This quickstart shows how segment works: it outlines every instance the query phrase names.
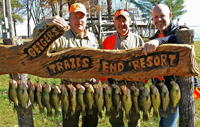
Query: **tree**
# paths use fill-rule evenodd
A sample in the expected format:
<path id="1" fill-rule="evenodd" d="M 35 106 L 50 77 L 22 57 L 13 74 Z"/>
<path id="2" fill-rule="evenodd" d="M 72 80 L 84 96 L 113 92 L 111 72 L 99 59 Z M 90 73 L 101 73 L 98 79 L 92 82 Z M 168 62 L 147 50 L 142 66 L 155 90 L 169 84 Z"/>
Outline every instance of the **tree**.
<path id="1" fill-rule="evenodd" d="M 143 14 L 143 17 L 148 18 L 150 18 L 152 9 L 155 5 L 160 4 L 165 4 L 169 6 L 170 8 L 171 10 L 172 8 L 172 20 L 176 19 L 177 17 L 182 15 L 188 11 L 184 10 L 183 10 L 185 6 L 182 4 L 184 4 L 184 0 L 131 0 L 132 3 L 136 5 L 135 6 L 139 8 Z"/>

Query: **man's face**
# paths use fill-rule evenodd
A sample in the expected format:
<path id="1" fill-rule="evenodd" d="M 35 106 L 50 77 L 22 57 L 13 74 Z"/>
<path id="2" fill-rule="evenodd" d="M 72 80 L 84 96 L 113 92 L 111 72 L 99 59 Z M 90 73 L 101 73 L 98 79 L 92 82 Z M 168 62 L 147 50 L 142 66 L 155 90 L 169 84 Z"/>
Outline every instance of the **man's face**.
<path id="1" fill-rule="evenodd" d="M 84 32 L 85 26 L 86 28 L 86 23 L 87 19 L 84 13 L 80 12 L 76 12 L 72 14 L 71 14 L 69 18 L 70 26 L 73 31 L 78 34 L 82 32 Z"/>
<path id="2" fill-rule="evenodd" d="M 127 21 L 125 17 L 121 15 L 119 16 L 114 20 L 114 24 L 118 33 L 122 36 L 127 34 L 129 30 L 130 20 Z"/>
<path id="3" fill-rule="evenodd" d="M 168 28 L 170 24 L 171 16 L 172 16 L 171 13 L 168 8 L 164 7 L 157 6 L 153 9 L 152 14 L 154 23 L 160 32 L 163 33 L 164 30 L 168 30 Z"/>

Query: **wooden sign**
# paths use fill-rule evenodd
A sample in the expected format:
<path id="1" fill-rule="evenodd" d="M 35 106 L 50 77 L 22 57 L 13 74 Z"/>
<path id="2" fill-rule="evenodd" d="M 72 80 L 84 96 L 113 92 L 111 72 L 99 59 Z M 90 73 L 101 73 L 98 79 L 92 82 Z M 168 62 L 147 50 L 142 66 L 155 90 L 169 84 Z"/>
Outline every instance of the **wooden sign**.
<path id="1" fill-rule="evenodd" d="M 49 53 L 48 51 L 53 42 L 68 30 L 67 28 L 63 29 L 56 26 L 51 26 L 53 27 L 49 27 L 36 38 L 31 42 L 25 45 L 21 46 L 16 46 L 0 45 L 1 54 L 0 55 L 0 74 L 21 73 L 26 73 L 39 76 L 39 77 L 54 78 L 67 78 L 69 79 L 74 78 L 78 79 L 99 78 L 114 78 L 130 80 L 135 81 L 141 81 L 161 76 L 177 75 L 178 76 L 189 76 L 198 75 L 198 70 L 193 49 L 193 45 L 181 44 L 164 44 L 158 47 L 156 51 L 151 53 L 146 56 L 142 53 L 142 47 L 130 49 L 118 50 L 111 50 L 95 49 L 79 47 L 75 48 L 66 49 L 60 52 L 53 53 Z"/>

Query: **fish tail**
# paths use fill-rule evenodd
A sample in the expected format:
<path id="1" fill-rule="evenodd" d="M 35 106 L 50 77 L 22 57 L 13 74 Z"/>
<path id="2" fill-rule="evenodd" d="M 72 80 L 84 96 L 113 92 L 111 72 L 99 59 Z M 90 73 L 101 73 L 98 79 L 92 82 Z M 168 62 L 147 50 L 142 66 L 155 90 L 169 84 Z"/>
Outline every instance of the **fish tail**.
<path id="1" fill-rule="evenodd" d="M 111 112 L 110 111 L 106 111 L 105 115 L 110 118 L 111 116 Z"/>
<path id="2" fill-rule="evenodd" d="M 86 116 L 86 111 L 84 110 L 82 110 L 82 116 Z"/>
<path id="3" fill-rule="evenodd" d="M 73 111 L 71 111 L 71 115 L 74 119 L 75 117 L 75 112 Z"/>
<path id="4" fill-rule="evenodd" d="M 148 119 L 148 114 L 143 114 L 143 121 L 148 121 L 149 117 Z"/>
<path id="5" fill-rule="evenodd" d="M 91 107 L 88 111 L 88 114 L 91 115 L 93 114 L 93 109 Z"/>
<path id="6" fill-rule="evenodd" d="M 171 112 L 172 113 L 176 113 L 177 111 L 176 107 L 172 107 Z"/>
<path id="7" fill-rule="evenodd" d="M 47 116 L 51 116 L 50 117 L 52 116 L 52 111 L 47 111 Z"/>
<path id="8" fill-rule="evenodd" d="M 154 110 L 153 113 L 153 117 L 158 118 L 158 111 Z"/>
<path id="9" fill-rule="evenodd" d="M 39 108 L 39 113 L 41 114 L 45 113 L 45 112 L 44 108 Z"/>
<path id="10" fill-rule="evenodd" d="M 166 109 L 165 112 L 163 109 L 162 113 L 162 117 L 163 117 L 167 118 L 168 117 Z"/>
<path id="11" fill-rule="evenodd" d="M 102 112 L 98 112 L 98 115 L 101 119 L 102 117 Z"/>
<path id="12" fill-rule="evenodd" d="M 130 118 L 129 114 L 126 114 L 126 119 L 129 120 L 130 120 Z"/>

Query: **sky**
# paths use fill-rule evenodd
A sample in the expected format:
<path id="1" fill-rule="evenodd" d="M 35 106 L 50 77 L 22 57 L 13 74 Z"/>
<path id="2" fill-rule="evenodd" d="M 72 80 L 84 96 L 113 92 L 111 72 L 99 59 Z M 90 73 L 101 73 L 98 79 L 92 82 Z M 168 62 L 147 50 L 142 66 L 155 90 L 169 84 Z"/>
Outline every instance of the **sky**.
<path id="1" fill-rule="evenodd" d="M 199 14 L 200 10 L 199 11 L 200 0 L 185 0 L 184 5 L 186 5 L 184 9 L 188 11 L 184 14 L 185 15 L 180 16 L 179 24 L 182 25 L 183 25 L 185 22 L 187 26 L 198 26 L 196 25 L 200 26 L 200 18 Z"/>
<path id="2" fill-rule="evenodd" d="M 178 18 L 180 18 L 179 23 L 179 25 L 184 25 L 186 23 L 187 26 L 200 26 L 200 18 L 199 14 L 200 10 L 197 9 L 199 9 L 200 1 L 200 0 L 185 0 L 184 5 L 186 5 L 184 9 L 188 11 L 183 15 Z M 27 35 L 27 21 L 25 20 L 23 24 L 18 24 L 17 27 L 17 36 Z M 34 27 L 34 26 L 33 22 L 31 22 L 31 35 Z M 178 20 L 175 20 L 175 24 L 176 22 Z"/>

